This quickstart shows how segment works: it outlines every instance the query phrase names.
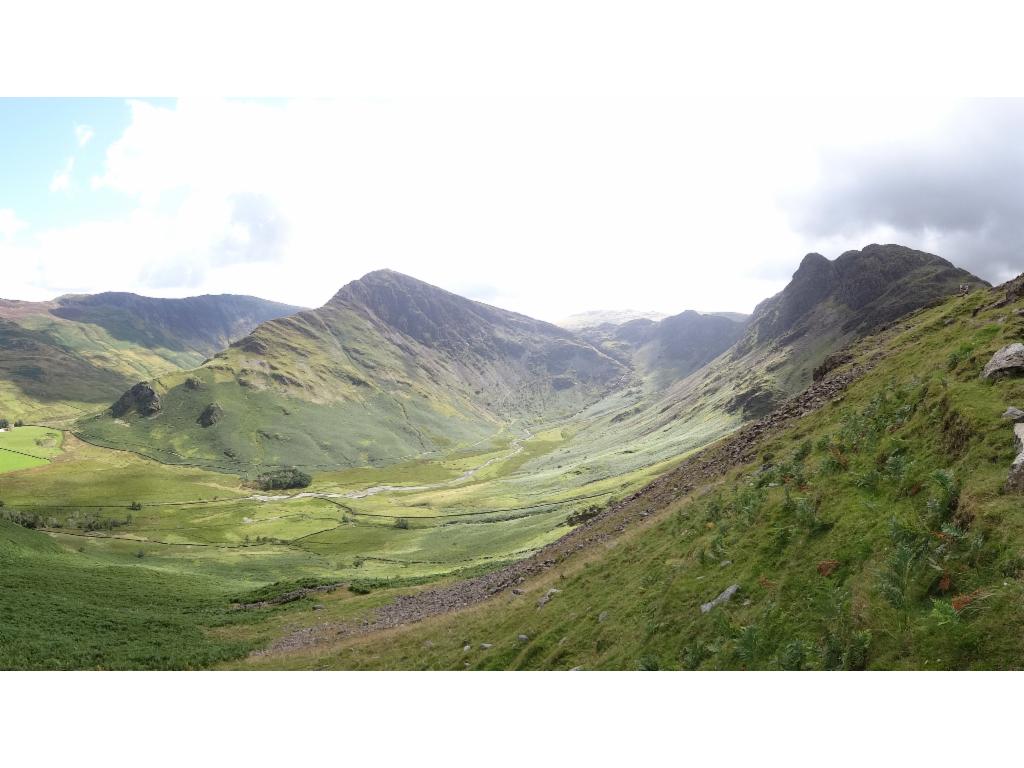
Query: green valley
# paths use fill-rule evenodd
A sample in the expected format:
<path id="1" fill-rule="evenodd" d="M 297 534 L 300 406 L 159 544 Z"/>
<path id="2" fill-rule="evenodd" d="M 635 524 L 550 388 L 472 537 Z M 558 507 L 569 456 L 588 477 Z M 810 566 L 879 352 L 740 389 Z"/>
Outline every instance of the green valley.
<path id="1" fill-rule="evenodd" d="M 199 360 L 196 345 L 169 356 L 171 331 L 130 302 L 118 320 L 98 319 L 80 304 L 63 321 L 132 345 L 122 359 L 150 355 L 165 363 L 118 370 L 121 383 L 103 409 L 51 427 L 19 426 L 0 434 L 0 511 L 6 628 L 0 636 L 0 666 L 15 668 L 186 668 L 207 666 L 425 668 L 620 668 L 965 665 L 968 651 L 934 634 L 971 626 L 975 609 L 959 611 L 993 589 L 994 572 L 1011 572 L 1012 533 L 987 529 L 986 516 L 1009 516 L 1014 497 L 996 493 L 1013 443 L 993 412 L 1023 399 L 1014 377 L 981 383 L 977 373 L 994 351 L 1020 336 L 1019 296 L 994 307 L 1000 294 L 940 258 L 896 246 L 869 246 L 831 261 L 810 254 L 783 293 L 761 304 L 751 317 L 686 312 L 658 320 L 632 316 L 571 331 L 460 297 L 401 274 L 380 270 L 348 285 L 321 308 L 269 319 L 232 341 L 200 322 L 189 337 L 225 345 Z M 70 627 L 51 641 L 39 612 Z M 944 662 L 928 661 L 916 648 L 934 641 Z M 888 577 L 902 585 L 899 599 L 875 588 Z M 54 413 L 67 414 L 82 401 L 54 399 Z M 737 587 L 705 616 L 695 608 Z M 48 390 L 21 384 L 22 392 L 44 403 Z M 888 271 L 883 280 L 864 280 L 880 259 Z M 1001 667 L 1007 658 L 986 649 L 985 663 Z M 907 546 L 889 577 L 889 552 Z M 214 328 L 242 327 L 237 323 L 218 315 Z M 937 572 L 947 588 L 924 583 Z"/>

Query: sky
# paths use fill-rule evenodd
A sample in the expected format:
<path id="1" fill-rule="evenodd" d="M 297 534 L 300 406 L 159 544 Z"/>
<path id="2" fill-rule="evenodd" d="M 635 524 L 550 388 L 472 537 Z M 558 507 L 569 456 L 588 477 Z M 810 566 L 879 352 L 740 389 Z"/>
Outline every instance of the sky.
<path id="1" fill-rule="evenodd" d="M 747 311 L 784 286 L 806 252 L 817 251 L 829 258 L 873 242 L 896 242 L 937 253 L 995 283 L 1024 271 L 1024 100 L 981 100 L 690 94 L 676 87 L 670 70 L 579 71 L 573 88 L 535 68 L 473 93 L 460 84 L 397 88 L 393 78 L 362 78 L 359 89 L 328 99 L 0 99 L 0 297 L 41 301 L 61 294 L 122 290 L 156 296 L 243 293 L 310 307 L 322 305 L 340 286 L 375 269 L 392 268 L 468 297 L 549 320 L 592 309 Z"/>

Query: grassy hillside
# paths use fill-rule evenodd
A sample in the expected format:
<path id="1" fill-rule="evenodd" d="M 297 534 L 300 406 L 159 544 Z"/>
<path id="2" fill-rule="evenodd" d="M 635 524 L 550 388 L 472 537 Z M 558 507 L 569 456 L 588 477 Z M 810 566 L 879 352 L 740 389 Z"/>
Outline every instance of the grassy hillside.
<path id="1" fill-rule="evenodd" d="M 418 456 L 435 456 L 485 441 L 515 421 L 526 427 L 571 415 L 599 398 L 627 372 L 620 363 L 555 326 L 464 299 L 408 277 L 385 271 L 373 273 L 345 287 L 325 307 L 266 323 L 194 372 L 166 375 L 151 383 L 159 408 L 143 408 L 127 400 L 124 408 L 79 423 L 81 436 L 98 444 L 135 450 L 167 462 L 190 463 L 242 473 L 273 465 L 293 465 L 311 469 L 396 463 Z M 202 417 L 208 408 L 217 414 L 216 421 Z"/>
<path id="2" fill-rule="evenodd" d="M 174 669 L 203 667 L 245 653 L 249 643 L 212 638 L 210 628 L 248 619 L 228 612 L 226 595 L 209 580 L 163 573 L 139 566 L 115 562 L 82 551 L 62 548 L 45 535 L 0 519 L 0 669 Z"/>
<path id="3" fill-rule="evenodd" d="M 842 372 L 857 366 L 868 370 L 833 402 L 759 438 L 748 429 L 723 445 L 724 477 L 709 484 L 689 462 L 596 522 L 613 538 L 579 552 L 566 548 L 537 556 L 554 561 L 512 593 L 506 591 L 479 606 L 401 629 L 254 658 L 250 663 L 275 667 L 360 668 L 556 668 L 691 669 L 1018 668 L 1024 655 L 1024 509 L 1019 496 L 1002 490 L 1014 452 L 1011 426 L 999 417 L 1008 406 L 1024 403 L 1024 378 L 981 381 L 979 372 L 995 350 L 1024 336 L 1023 299 L 992 307 L 1002 293 L 986 290 L 914 314 L 886 331 L 858 342 Z M 703 613 L 701 607 L 735 585 L 731 598 Z"/>
<path id="4" fill-rule="evenodd" d="M 100 410 L 135 382 L 175 370 L 194 367 L 260 322 L 294 312 L 297 308 L 244 296 L 207 296 L 184 299 L 155 299 L 127 294 L 100 294 L 93 296 L 70 296 L 39 303 L 0 300 L 0 416 L 34 423 L 58 423 Z"/>

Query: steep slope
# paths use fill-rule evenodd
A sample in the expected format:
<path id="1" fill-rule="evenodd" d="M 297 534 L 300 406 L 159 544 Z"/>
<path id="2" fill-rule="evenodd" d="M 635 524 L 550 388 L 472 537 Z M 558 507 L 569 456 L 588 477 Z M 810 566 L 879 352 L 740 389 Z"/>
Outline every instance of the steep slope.
<path id="1" fill-rule="evenodd" d="M 910 315 L 851 346 L 849 359 L 782 410 L 699 454 L 637 494 L 608 509 L 535 557 L 488 576 L 402 598 L 349 624 L 316 627 L 278 642 L 275 651 L 247 663 L 278 668 L 591 669 L 900 669 L 1019 668 L 1024 648 L 1024 559 L 1024 521 L 1020 493 L 1005 487 L 1014 453 L 1013 424 L 1001 414 L 1010 406 L 1024 406 L 1024 378 L 1019 373 L 985 381 L 980 374 L 996 350 L 1024 339 L 1024 300 L 1016 284 L 979 292 Z M 396 627 L 385 644 L 359 627 Z M 409 622 L 448 611 L 452 613 L 417 625 Z"/>
<path id="2" fill-rule="evenodd" d="M 204 296 L 181 299 L 158 299 L 123 293 L 108 293 L 93 295 L 64 296 L 50 302 L 28 302 L 0 300 L 0 416 L 31 421 L 53 421 L 102 408 L 134 381 L 177 369 L 192 368 L 263 321 L 293 313 L 299 308 L 246 296 Z"/>
<path id="3" fill-rule="evenodd" d="M 139 449 L 166 461 L 186 461 L 243 472 L 262 466 L 330 467 L 390 462 L 487 440 L 514 422 L 537 423 L 570 415 L 598 399 L 629 373 L 620 363 L 562 328 L 466 299 L 386 269 L 371 273 L 345 286 L 323 307 L 264 324 L 193 372 L 162 377 L 128 393 L 110 413 L 81 423 L 82 435 L 101 444 Z M 218 416 L 214 424 L 201 417 L 213 405 Z"/>
<path id="4" fill-rule="evenodd" d="M 0 670 L 37 669 L 177 669 L 203 667 L 243 654 L 247 644 L 217 640 L 211 628 L 232 621 L 224 589 L 215 580 L 114 563 L 110 559 L 60 546 L 49 535 L 17 525 L 0 515 L 0 663 Z"/>
<path id="5" fill-rule="evenodd" d="M 633 386 L 620 390 L 581 414 L 576 439 L 559 457 L 566 465 L 580 461 L 597 476 L 612 474 L 692 451 L 729 433 L 746 421 L 759 418 L 812 381 L 815 369 L 825 370 L 843 359 L 843 348 L 900 313 L 957 295 L 960 284 L 966 283 L 976 290 L 987 284 L 937 256 L 894 245 L 870 245 L 859 251 L 846 252 L 833 262 L 816 255 L 807 256 L 784 291 L 760 304 L 742 331 L 738 341 L 709 363 L 681 378 L 647 376 Z M 643 321 L 636 321 L 638 337 L 644 339 Z M 619 328 L 619 333 L 630 333 L 630 324 Z"/>
<path id="6" fill-rule="evenodd" d="M 909 312 L 956 294 L 961 284 L 976 290 L 989 285 L 983 280 L 937 256 L 897 245 L 871 245 L 859 250 L 845 252 L 832 262 L 815 252 L 805 256 L 789 285 L 779 294 L 756 306 L 744 338 L 732 352 L 731 358 L 749 363 L 772 358 L 771 382 L 785 393 L 797 391 L 809 383 L 814 368 L 822 363 L 829 352 Z"/>

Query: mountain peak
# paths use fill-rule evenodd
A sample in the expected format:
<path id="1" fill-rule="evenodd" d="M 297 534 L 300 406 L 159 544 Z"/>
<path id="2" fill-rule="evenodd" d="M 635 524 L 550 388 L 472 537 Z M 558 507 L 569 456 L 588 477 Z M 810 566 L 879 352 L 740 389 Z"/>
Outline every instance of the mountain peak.
<path id="1" fill-rule="evenodd" d="M 953 295 L 960 283 L 987 286 L 984 281 L 938 256 L 897 244 L 869 244 L 858 250 L 846 251 L 833 261 L 815 252 L 804 256 L 790 283 L 780 293 L 758 305 L 749 325 L 754 336 L 760 342 L 807 331 L 808 318 L 829 301 L 848 317 L 842 324 L 844 333 L 856 327 L 863 330 L 891 320 L 943 296 Z"/>

